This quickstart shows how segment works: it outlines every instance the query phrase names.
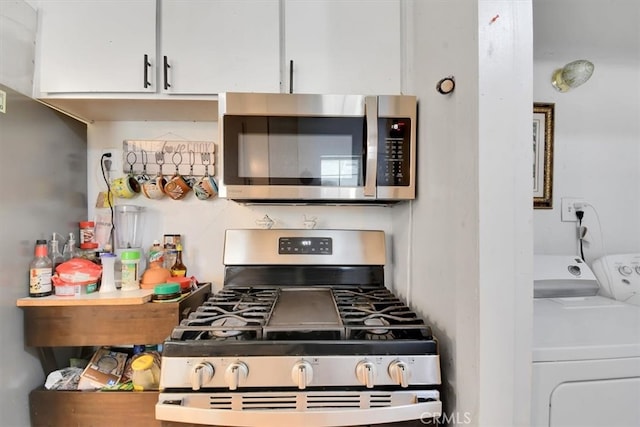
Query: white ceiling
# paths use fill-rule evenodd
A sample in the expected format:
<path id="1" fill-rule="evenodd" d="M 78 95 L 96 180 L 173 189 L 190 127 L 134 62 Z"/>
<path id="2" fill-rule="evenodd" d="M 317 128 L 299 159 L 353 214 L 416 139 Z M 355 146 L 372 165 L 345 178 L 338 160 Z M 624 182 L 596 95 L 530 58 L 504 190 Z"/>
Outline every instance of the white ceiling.
<path id="1" fill-rule="evenodd" d="M 640 61 L 640 0 L 533 0 L 534 59 L 563 58 L 567 56 L 577 59 L 578 57 L 619 60 Z"/>

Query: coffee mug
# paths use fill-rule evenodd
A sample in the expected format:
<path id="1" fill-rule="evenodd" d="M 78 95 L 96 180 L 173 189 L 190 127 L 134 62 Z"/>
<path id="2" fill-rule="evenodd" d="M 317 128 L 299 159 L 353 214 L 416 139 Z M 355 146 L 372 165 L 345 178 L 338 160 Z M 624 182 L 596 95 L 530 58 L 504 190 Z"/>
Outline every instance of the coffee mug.
<path id="1" fill-rule="evenodd" d="M 179 200 L 184 198 L 191 190 L 190 182 L 185 179 L 182 175 L 176 174 L 165 184 L 164 189 L 165 193 L 170 197 L 175 200 Z"/>
<path id="2" fill-rule="evenodd" d="M 205 200 L 214 197 L 218 194 L 218 187 L 214 177 L 208 175 L 204 175 L 201 179 L 196 182 L 193 187 L 194 192 L 197 198 L 201 200 Z"/>
<path id="3" fill-rule="evenodd" d="M 116 197 L 125 198 L 132 198 L 140 192 L 141 188 L 140 184 L 137 180 L 133 175 L 128 175 L 121 177 L 114 180 L 111 185 L 111 191 Z"/>
<path id="4" fill-rule="evenodd" d="M 165 192 L 164 188 L 167 182 L 165 178 L 160 174 L 156 176 L 151 178 L 146 181 L 141 185 L 142 189 L 142 193 L 149 199 L 160 199 L 165 196 Z"/>

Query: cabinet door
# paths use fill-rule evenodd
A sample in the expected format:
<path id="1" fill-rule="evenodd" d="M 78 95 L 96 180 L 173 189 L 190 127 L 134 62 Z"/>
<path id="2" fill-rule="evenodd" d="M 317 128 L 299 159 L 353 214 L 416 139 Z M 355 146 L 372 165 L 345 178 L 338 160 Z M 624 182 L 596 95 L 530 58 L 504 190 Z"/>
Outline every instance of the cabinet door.
<path id="1" fill-rule="evenodd" d="M 161 16 L 161 47 L 162 57 L 166 56 L 169 67 L 167 71 L 168 85 L 164 85 L 164 65 L 160 64 L 163 90 L 168 93 L 181 94 L 214 94 L 227 91 L 278 92 L 280 88 L 280 21 L 278 0 L 220 0 L 216 1 L 200 0 L 185 2 L 181 0 L 163 0 Z"/>
<path id="2" fill-rule="evenodd" d="M 39 62 L 37 66 L 39 73 L 39 92 L 44 93 L 85 92 L 155 92 L 156 18 L 156 0 L 137 0 L 132 2 L 99 0 L 91 1 L 47 1 L 40 2 L 40 28 L 38 40 Z M 144 80 L 145 68 L 147 68 L 149 85 L 145 88 Z M 144 66 L 144 55 L 148 55 L 150 66 Z"/>
<path id="3" fill-rule="evenodd" d="M 313 0 L 285 0 L 285 51 L 286 67 L 293 60 L 293 93 L 390 94 L 400 93 L 401 56 L 401 17 L 399 0 L 349 0 L 335 1 Z M 285 80 L 288 92 L 290 83 L 288 75 Z"/>

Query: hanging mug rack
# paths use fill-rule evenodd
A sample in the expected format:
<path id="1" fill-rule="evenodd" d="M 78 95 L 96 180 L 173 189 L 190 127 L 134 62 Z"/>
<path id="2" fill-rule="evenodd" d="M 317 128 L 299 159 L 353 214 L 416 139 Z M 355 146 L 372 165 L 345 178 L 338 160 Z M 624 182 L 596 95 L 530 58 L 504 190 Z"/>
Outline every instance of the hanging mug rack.
<path id="1" fill-rule="evenodd" d="M 123 140 L 123 173 L 144 178 L 159 174 L 163 175 L 176 174 L 192 177 L 198 177 L 208 175 L 215 176 L 216 171 L 215 164 L 216 144 L 212 141 L 181 141 L 159 140 Z"/>

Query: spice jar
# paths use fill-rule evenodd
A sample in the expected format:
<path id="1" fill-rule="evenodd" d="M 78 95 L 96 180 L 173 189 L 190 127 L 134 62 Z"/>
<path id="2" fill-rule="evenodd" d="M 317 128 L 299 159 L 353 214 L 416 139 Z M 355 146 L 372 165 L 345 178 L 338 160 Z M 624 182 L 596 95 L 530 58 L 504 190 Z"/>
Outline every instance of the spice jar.
<path id="1" fill-rule="evenodd" d="M 121 253 L 122 277 L 121 291 L 135 290 L 139 289 L 139 274 L 140 250 L 126 250 Z"/>
<path id="2" fill-rule="evenodd" d="M 92 221 L 80 221 L 79 224 L 79 231 L 80 245 L 79 245 L 81 249 L 94 249 L 98 248 L 98 244 L 95 240 L 95 223 Z"/>

